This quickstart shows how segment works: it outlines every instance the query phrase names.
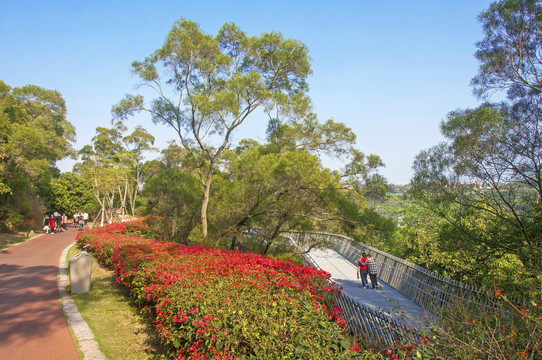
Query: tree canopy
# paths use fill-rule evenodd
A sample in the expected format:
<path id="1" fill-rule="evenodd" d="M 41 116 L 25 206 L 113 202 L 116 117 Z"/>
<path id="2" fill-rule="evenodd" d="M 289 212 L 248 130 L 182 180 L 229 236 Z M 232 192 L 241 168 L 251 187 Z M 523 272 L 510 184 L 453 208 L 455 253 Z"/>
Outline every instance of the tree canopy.
<path id="1" fill-rule="evenodd" d="M 99 216 L 101 215 L 100 225 L 103 225 L 104 221 L 111 223 L 114 219 L 127 214 L 127 201 L 130 208 L 132 217 L 135 213 L 136 201 L 140 189 L 143 167 L 143 161 L 142 152 L 146 150 L 153 150 L 154 137 L 138 125 L 131 134 L 124 136 L 127 129 L 121 122 L 116 122 L 112 128 L 96 127 L 96 135 L 92 138 L 93 144 L 84 146 L 79 152 L 81 162 L 74 165 L 75 171 L 90 181 L 96 201 L 100 204 Z"/>
<path id="2" fill-rule="evenodd" d="M 113 110 L 114 115 L 121 120 L 138 111 L 146 111 L 150 113 L 154 122 L 168 125 L 174 129 L 182 146 L 194 159 L 198 159 L 195 169 L 199 175 L 202 186 L 201 213 L 202 233 L 207 236 L 207 210 L 213 172 L 223 152 L 229 146 L 233 132 L 253 113 L 258 109 L 269 112 L 273 109 L 286 110 L 307 91 L 306 78 L 310 71 L 308 51 L 304 45 L 294 39 L 286 39 L 278 32 L 265 33 L 259 36 L 248 36 L 233 23 L 224 24 L 215 36 L 204 34 L 196 22 L 181 19 L 174 24 L 162 46 L 143 61 L 137 61 L 132 64 L 134 74 L 138 76 L 143 84 L 154 90 L 158 96 L 149 105 L 145 104 L 142 96 L 127 95 Z"/>
<path id="3" fill-rule="evenodd" d="M 215 246 L 227 246 L 233 249 L 265 253 L 275 247 L 289 247 L 280 237 L 281 231 L 288 229 L 333 231 L 367 236 L 372 231 L 383 233 L 393 231 L 394 227 L 392 222 L 366 209 L 366 199 L 359 187 L 367 190 L 374 184 L 366 183 L 361 186 L 362 179 L 371 177 L 382 162 L 376 155 L 365 156 L 358 151 L 358 157 L 352 160 L 361 162 L 352 170 L 332 171 L 323 167 L 319 154 L 322 147 L 310 144 L 321 144 L 329 138 L 344 138 L 336 134 L 352 135 L 343 142 L 342 148 L 350 155 L 355 137 L 345 125 L 329 121 L 323 125 L 318 122 L 311 123 L 314 128 L 320 128 L 319 132 L 305 132 L 303 123 L 279 123 L 271 121 L 267 142 L 262 144 L 253 140 L 242 140 L 234 150 L 226 150 L 213 175 L 212 200 L 209 207 L 209 232 Z M 163 151 L 162 168 L 147 181 L 143 194 L 147 213 L 164 217 L 164 235 L 181 242 L 198 242 L 197 231 L 198 222 L 194 216 L 200 206 L 194 201 L 202 190 L 197 187 L 198 181 L 191 169 L 194 160 L 176 144 L 172 143 L 169 148 Z M 257 236 L 251 240 L 245 234 L 257 231 Z M 339 144 L 334 144 L 335 150 L 341 153 Z"/>
<path id="4" fill-rule="evenodd" d="M 35 197 L 39 194 L 45 195 L 49 181 L 59 175 L 59 171 L 55 162 L 73 153 L 72 145 L 75 139 L 75 130 L 71 123 L 66 120 L 66 106 L 61 94 L 56 91 L 44 89 L 33 85 L 29 85 L 18 88 L 12 88 L 0 80 L 0 222 L 9 227 L 16 227 L 26 219 L 36 219 L 38 215 L 34 212 L 45 210 L 43 202 Z"/>
<path id="5" fill-rule="evenodd" d="M 472 80 L 476 94 L 480 96 L 496 90 L 505 90 L 511 98 L 517 98 L 528 92 L 539 94 L 542 90 L 542 80 L 541 76 L 542 64 L 542 4 L 536 0 L 501 0 L 491 4 L 487 10 L 482 12 L 479 17 L 484 34 L 484 39 L 478 42 L 476 56 L 480 63 L 478 74 Z"/>
<path id="6" fill-rule="evenodd" d="M 444 142 L 420 153 L 414 163 L 413 194 L 428 208 L 445 221 L 441 227 L 440 237 L 452 239 L 454 244 L 471 251 L 471 257 L 478 259 L 478 263 L 494 264 L 504 261 L 514 265 L 518 272 L 528 271 L 533 278 L 541 274 L 542 244 L 542 139 L 540 131 L 542 110 L 541 84 L 539 74 L 541 70 L 542 8 L 538 1 L 524 0 L 507 0 L 493 3 L 480 16 L 485 36 L 477 45 L 476 57 L 481 61 L 479 71 L 472 81 L 478 96 L 485 96 L 496 90 L 506 91 L 508 100 L 498 104 L 485 103 L 474 109 L 461 109 L 450 112 L 446 120 L 441 123 L 441 132 L 445 138 Z"/>

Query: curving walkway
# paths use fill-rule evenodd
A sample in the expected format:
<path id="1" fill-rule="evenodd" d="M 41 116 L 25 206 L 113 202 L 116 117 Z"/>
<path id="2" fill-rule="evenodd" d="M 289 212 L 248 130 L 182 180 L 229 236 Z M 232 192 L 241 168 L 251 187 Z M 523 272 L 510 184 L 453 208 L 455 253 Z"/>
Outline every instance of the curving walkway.
<path id="1" fill-rule="evenodd" d="M 60 302 L 57 284 L 57 277 L 59 269 L 59 258 L 76 237 L 77 229 L 69 228 L 67 232 L 51 235 L 42 235 L 21 244 L 0 252 L 0 358 L 14 360 L 40 359 L 47 360 L 75 360 L 79 357 L 73 337 L 68 328 Z M 333 280 L 343 287 L 343 291 L 360 303 L 419 329 L 425 327 L 428 314 L 419 306 L 383 282 L 378 281 L 384 286 L 382 290 L 363 289 L 357 276 L 356 265 L 347 258 L 332 249 L 313 249 L 309 254 L 312 261 L 320 268 L 330 273 Z M 71 312 L 76 309 L 69 310 L 71 303 L 63 295 L 67 314 L 72 326 L 84 321 Z M 65 286 L 65 275 L 61 275 L 61 288 Z M 104 359 L 101 352 L 96 358 Z M 88 339 L 78 337 L 79 341 Z"/>
<path id="2" fill-rule="evenodd" d="M 78 360 L 79 356 L 60 304 L 57 283 L 57 275 L 60 256 L 65 248 L 73 242 L 78 230 L 70 227 L 67 231 L 59 234 L 38 236 L 28 241 L 0 252 L 0 358 L 12 360 Z"/>
<path id="3" fill-rule="evenodd" d="M 311 260 L 320 268 L 331 274 L 331 279 L 343 287 L 343 292 L 347 294 L 360 303 L 374 310 L 382 312 L 397 320 L 403 321 L 408 325 L 420 329 L 427 327 L 426 320 L 431 315 L 422 309 L 423 308 L 380 280 L 377 282 L 384 287 L 382 290 L 363 289 L 361 285 L 361 280 L 357 278 L 357 266 L 347 258 L 335 251 L 330 249 L 312 249 L 308 254 Z"/>

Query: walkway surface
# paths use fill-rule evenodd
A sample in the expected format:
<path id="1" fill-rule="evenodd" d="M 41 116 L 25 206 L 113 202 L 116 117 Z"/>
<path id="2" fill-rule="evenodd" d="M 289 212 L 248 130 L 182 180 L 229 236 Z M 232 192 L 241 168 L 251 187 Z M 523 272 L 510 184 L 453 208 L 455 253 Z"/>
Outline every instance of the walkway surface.
<path id="1" fill-rule="evenodd" d="M 428 315 L 419 305 L 413 302 L 399 292 L 378 279 L 378 283 L 384 286 L 382 290 L 363 289 L 361 285 L 361 280 L 357 278 L 357 266 L 347 258 L 335 251 L 330 249 L 313 249 L 308 253 L 311 260 L 320 268 L 331 274 L 331 279 L 343 287 L 343 292 L 365 306 L 388 315 L 397 320 L 419 329 L 426 327 L 426 320 Z M 371 284 L 368 277 L 369 287 Z"/>
<path id="2" fill-rule="evenodd" d="M 79 356 L 60 304 L 57 283 L 57 275 L 60 256 L 65 248 L 73 242 L 78 230 L 70 227 L 67 232 L 40 236 L 21 244 L 0 252 L 0 358 L 10 360 L 49 360 L 78 360 Z"/>

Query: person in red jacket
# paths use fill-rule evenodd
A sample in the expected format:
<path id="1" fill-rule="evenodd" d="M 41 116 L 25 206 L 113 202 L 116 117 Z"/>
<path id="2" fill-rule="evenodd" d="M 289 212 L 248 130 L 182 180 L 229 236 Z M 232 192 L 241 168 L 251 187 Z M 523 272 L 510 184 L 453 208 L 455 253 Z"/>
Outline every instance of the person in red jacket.
<path id="1" fill-rule="evenodd" d="M 54 215 L 51 215 L 49 219 L 49 227 L 51 231 L 51 233 L 55 234 L 56 224 L 56 219 Z"/>
<path id="2" fill-rule="evenodd" d="M 368 272 L 368 267 L 366 264 L 367 259 L 366 254 L 367 253 L 363 253 L 358 263 L 358 266 L 360 274 L 362 284 L 362 288 L 366 289 L 368 286 L 368 282 L 367 278 Z"/>

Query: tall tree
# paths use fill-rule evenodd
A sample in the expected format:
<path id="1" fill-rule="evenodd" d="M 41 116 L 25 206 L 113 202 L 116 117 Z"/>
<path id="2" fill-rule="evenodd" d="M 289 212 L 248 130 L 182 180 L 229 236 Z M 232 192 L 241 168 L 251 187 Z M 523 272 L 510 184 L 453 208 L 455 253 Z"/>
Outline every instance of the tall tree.
<path id="1" fill-rule="evenodd" d="M 125 215 L 127 197 L 133 216 L 135 211 L 137 195 L 140 191 L 143 169 L 143 152 L 153 150 L 154 137 L 138 125 L 131 134 L 124 136 L 127 129 L 122 122 L 116 122 L 112 128 L 96 127 L 96 135 L 92 138 L 93 144 L 84 146 L 78 153 L 82 161 L 74 166 L 75 170 L 91 181 L 95 197 L 100 205 L 101 227 L 106 219 L 110 223 L 116 210 L 120 215 Z M 116 200 L 119 204 L 115 205 Z"/>
<path id="2" fill-rule="evenodd" d="M 542 111 L 542 83 L 540 75 L 542 70 L 542 7 L 539 1 L 529 0 L 502 0 L 492 4 L 479 17 L 485 34 L 484 39 L 477 44 L 478 50 L 476 56 L 480 62 L 479 72 L 472 81 L 476 95 L 483 97 L 499 90 L 506 91 L 509 100 L 501 104 L 484 104 L 475 109 L 458 110 L 450 113 L 446 121 L 441 124 L 441 131 L 446 141 L 418 155 L 414 164 L 415 175 L 413 179 L 414 194 L 450 225 L 441 228 L 456 242 L 470 249 L 480 262 L 506 258 L 510 262 L 528 270 L 533 277 L 541 274 L 542 243 L 542 139 L 540 131 Z"/>
<path id="3" fill-rule="evenodd" d="M 349 174 L 357 173 L 356 184 L 361 185 L 360 179 L 376 169 L 366 160 L 375 156 L 364 157 L 358 150 L 352 157 L 355 137 L 348 128 L 342 124 L 331 121 L 321 124 L 315 120 L 280 123 L 272 118 L 268 132 L 268 141 L 265 145 L 253 140 L 242 140 L 235 150 L 226 150 L 214 174 L 211 194 L 214 200 L 209 207 L 209 233 L 215 241 L 215 245 L 227 245 L 247 251 L 264 252 L 278 241 L 283 229 L 328 230 L 346 231 L 362 227 L 369 232 L 369 227 L 383 229 L 365 208 L 366 202 L 358 186 L 353 186 Z M 193 201 L 201 192 L 193 187 L 196 174 L 191 172 L 195 160 L 181 147 L 173 143 L 163 152 L 162 165 L 164 169 L 148 180 L 144 189 L 144 201 L 147 205 L 147 212 L 165 217 L 164 235 L 172 237 L 181 242 L 200 241 L 197 230 L 192 232 L 195 225 L 193 213 L 200 208 Z M 342 160 L 361 161 L 354 170 L 333 172 L 323 167 L 320 158 L 321 154 L 338 156 Z M 243 232 L 259 227 L 259 238 L 249 242 L 243 242 Z M 156 164 L 148 164 L 152 168 L 156 168 Z"/>
<path id="4" fill-rule="evenodd" d="M 479 74 L 471 80 L 477 95 L 481 96 L 495 90 L 506 90 L 511 98 L 515 98 L 529 92 L 540 94 L 542 89 L 542 4 L 537 0 L 501 0 L 491 4 L 488 10 L 481 13 L 479 17 L 485 36 L 483 40 L 477 43 L 476 57 L 480 61 Z"/>
<path id="5" fill-rule="evenodd" d="M 484 243 L 484 253 L 512 253 L 517 255 L 527 268 L 534 272 L 539 271 L 539 260 L 542 253 L 541 221 L 542 191 L 542 140 L 539 130 L 542 118 L 542 109 L 536 104 L 522 102 L 510 107 L 503 105 L 490 107 L 485 105 L 473 110 L 463 110 L 450 113 L 448 120 L 441 125 L 442 132 L 448 141 L 418 155 L 414 164 L 415 175 L 413 179 L 414 193 L 442 217 L 455 227 L 458 240 L 460 233 L 464 234 L 463 239 L 469 244 Z M 530 99 L 536 103 L 540 101 L 539 97 Z"/>
<path id="6" fill-rule="evenodd" d="M 122 142 L 122 133 L 126 130 L 122 123 L 118 122 L 115 127 L 110 129 L 102 127 L 96 127 L 96 135 L 92 138 L 93 144 L 84 146 L 78 153 L 82 161 L 74 166 L 75 171 L 91 181 L 94 195 L 100 206 L 100 227 L 106 221 L 110 223 L 113 222 L 115 197 L 121 195 L 119 192 L 120 187 L 125 185 L 129 170 L 122 166 L 121 160 L 124 149 Z"/>
<path id="7" fill-rule="evenodd" d="M 376 222 L 368 220 L 370 215 L 364 211 L 366 203 L 363 193 L 374 185 L 364 181 L 382 164 L 376 155 L 365 156 L 353 148 L 356 136 L 343 124 L 329 120 L 321 125 L 312 115 L 302 121 L 280 122 L 276 119 L 271 119 L 268 130 L 268 143 L 263 145 L 253 141 L 243 141 L 235 151 L 230 152 L 221 166 L 223 179 L 216 179 L 215 204 L 211 211 L 217 231 L 217 244 L 227 235 L 234 243 L 243 231 L 257 227 L 266 244 L 261 251 L 267 251 L 284 229 L 324 230 L 339 229 L 343 231 L 349 227 L 371 227 Z M 320 158 L 321 153 L 341 159 L 351 161 L 344 171 L 332 171 L 323 167 Z M 347 224 L 343 228 L 335 224 Z M 378 160 L 371 164 L 371 159 Z"/>
<path id="8" fill-rule="evenodd" d="M 75 129 L 66 119 L 66 106 L 61 94 L 56 91 L 44 89 L 33 85 L 29 85 L 13 89 L 0 80 L 0 221 L 7 221 L 13 225 L 31 214 L 37 200 L 36 195 L 43 195 L 51 179 L 59 175 L 59 171 L 55 162 L 73 153 L 72 145 L 75 139 Z M 20 219 L 15 222 L 8 219 Z"/>
<path id="9" fill-rule="evenodd" d="M 142 96 L 129 95 L 113 108 L 114 115 L 121 120 L 138 111 L 146 111 L 150 113 L 154 122 L 170 125 L 177 134 L 181 144 L 192 157 L 199 160 L 196 167 L 202 185 L 201 214 L 202 234 L 207 237 L 207 212 L 213 173 L 224 151 L 230 144 L 234 132 L 253 113 L 258 109 L 269 111 L 274 108 L 291 108 L 290 104 L 300 98 L 307 90 L 306 77 L 310 72 L 309 58 L 307 48 L 297 40 L 285 39 L 279 32 L 265 33 L 259 36 L 248 36 L 234 24 L 225 24 L 214 37 L 203 33 L 196 22 L 182 19 L 175 23 L 162 47 L 142 62 L 132 63 L 134 73 L 139 76 L 143 84 L 153 89 L 158 95 L 149 106 L 145 105 Z"/>
<path id="10" fill-rule="evenodd" d="M 143 153 L 146 151 L 157 151 L 152 146 L 155 140 L 154 136 L 149 133 L 140 125 L 135 128 L 133 132 L 123 138 L 123 142 L 125 145 L 125 152 L 124 161 L 126 166 L 133 170 L 129 173 L 128 172 L 125 180 L 125 191 L 124 196 L 128 195 L 130 209 L 132 216 L 135 216 L 136 202 L 139 193 L 141 189 L 143 177 Z"/>

